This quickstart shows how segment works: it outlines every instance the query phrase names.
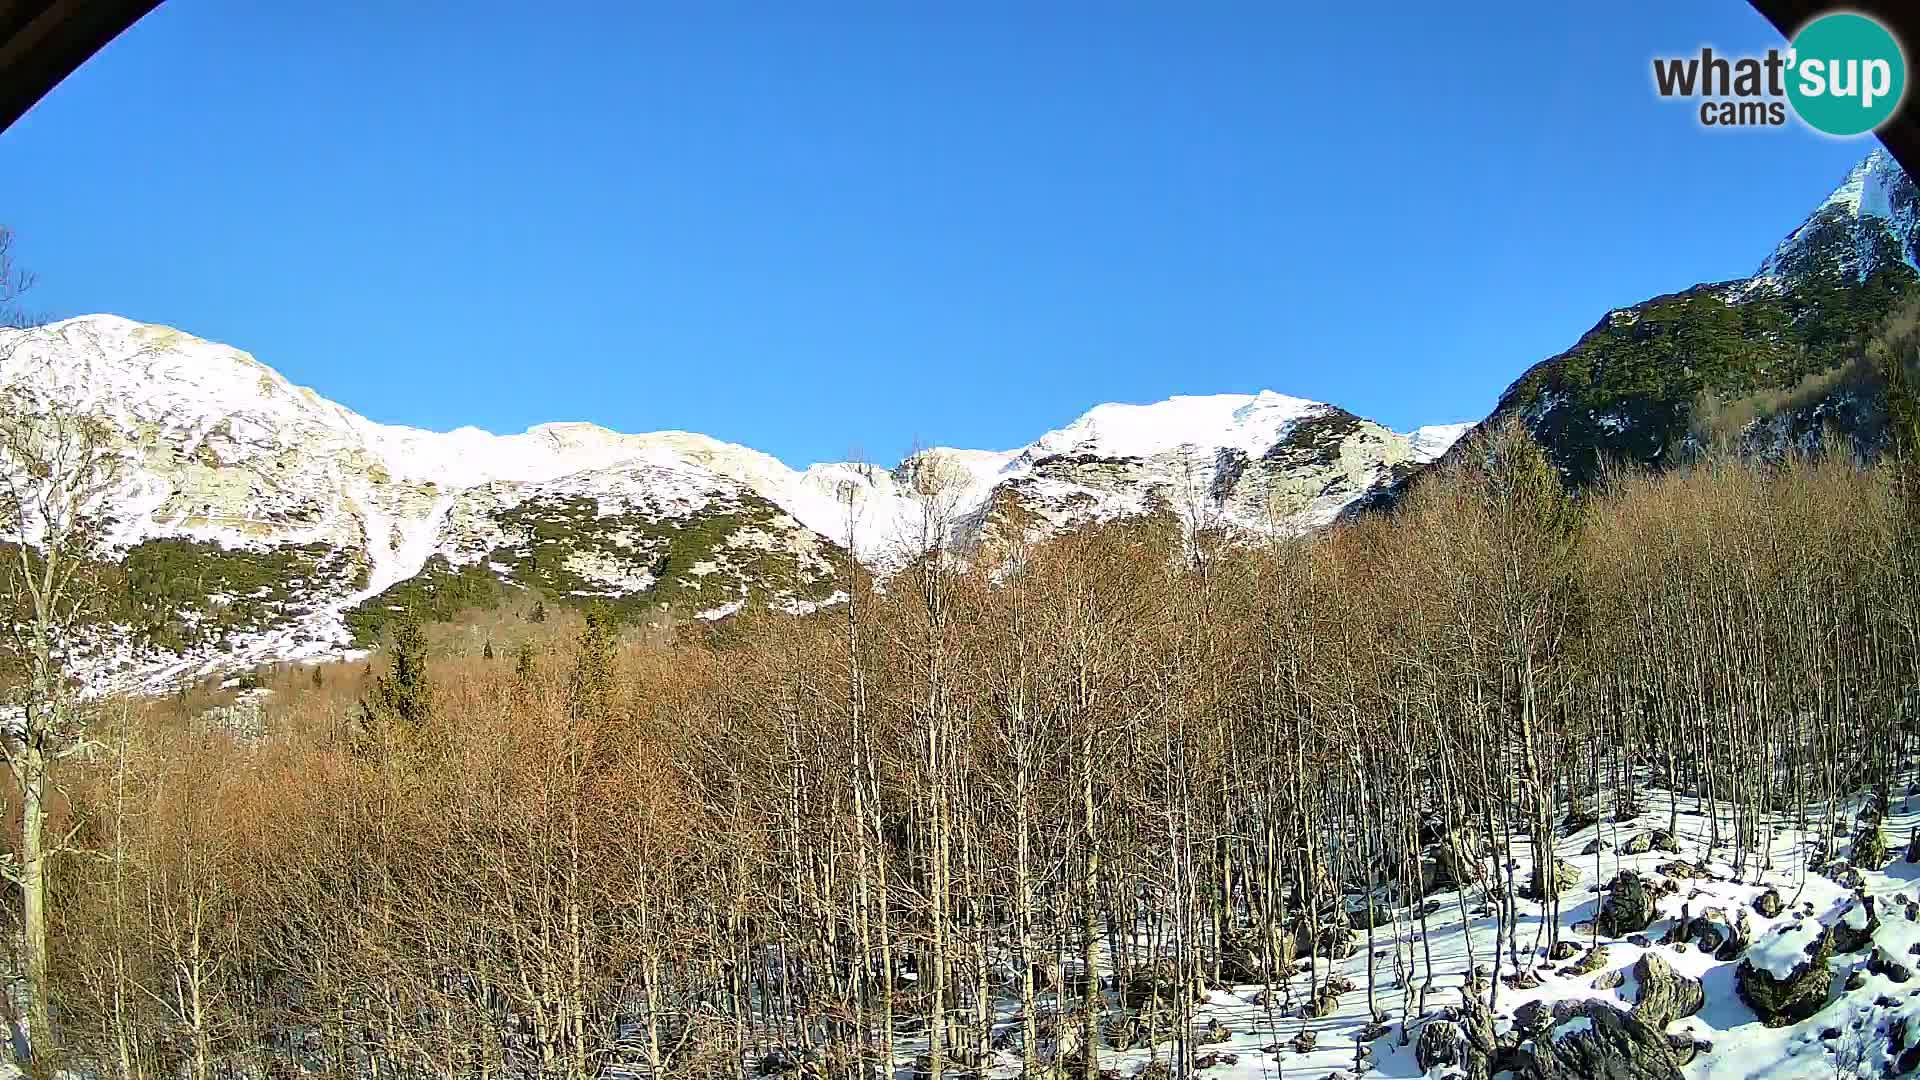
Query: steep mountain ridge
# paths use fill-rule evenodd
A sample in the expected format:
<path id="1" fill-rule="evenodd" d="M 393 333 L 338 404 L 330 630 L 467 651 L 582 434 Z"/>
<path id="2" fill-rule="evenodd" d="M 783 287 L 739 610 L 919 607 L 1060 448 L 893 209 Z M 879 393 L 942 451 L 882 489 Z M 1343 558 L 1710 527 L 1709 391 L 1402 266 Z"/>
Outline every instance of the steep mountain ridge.
<path id="1" fill-rule="evenodd" d="M 1674 451 L 1696 448 L 1704 440 L 1730 439 L 1750 453 L 1776 454 L 1791 446 L 1809 447 L 1833 430 L 1871 451 L 1879 438 L 1878 384 L 1862 364 L 1867 343 L 1889 315 L 1915 295 L 1920 276 L 1920 191 L 1882 148 L 1868 154 L 1748 278 L 1701 285 L 1606 313 L 1571 349 L 1531 366 L 1505 391 L 1484 426 L 1516 413 L 1573 484 L 1591 481 L 1608 459 L 1656 466 Z"/>
<path id="2" fill-rule="evenodd" d="M 1788 288 L 1812 278 L 1827 276 L 1863 281 L 1876 271 L 1899 261 L 1920 270 L 1920 191 L 1888 151 L 1878 147 L 1852 169 L 1839 186 L 1768 257 L 1748 283 Z"/>
<path id="3" fill-rule="evenodd" d="M 100 648 L 125 678 L 147 682 L 218 666 L 315 655 L 376 641 L 391 611 L 412 605 L 438 615 L 528 589 L 556 602 L 606 601 L 636 617 L 720 618 L 753 604 L 798 613 L 838 599 L 836 551 L 849 547 L 868 568 L 884 574 L 933 541 L 979 551 L 1095 521 L 1158 513 L 1185 526 L 1288 532 L 1323 524 L 1355 497 L 1442 452 L 1461 426 L 1435 426 L 1404 436 L 1331 406 L 1271 393 L 1177 398 L 1151 405 L 1103 405 L 1011 452 L 931 448 L 890 469 L 839 461 L 797 470 L 760 451 L 681 430 L 624 435 L 590 423 L 552 423 L 504 436 L 469 427 L 443 433 L 377 423 L 290 381 L 247 353 L 175 330 L 101 314 L 0 335 L 0 383 L 23 409 L 53 405 L 101 417 L 130 465 L 123 486 L 97 510 L 112 517 L 111 548 L 129 583 Z"/>

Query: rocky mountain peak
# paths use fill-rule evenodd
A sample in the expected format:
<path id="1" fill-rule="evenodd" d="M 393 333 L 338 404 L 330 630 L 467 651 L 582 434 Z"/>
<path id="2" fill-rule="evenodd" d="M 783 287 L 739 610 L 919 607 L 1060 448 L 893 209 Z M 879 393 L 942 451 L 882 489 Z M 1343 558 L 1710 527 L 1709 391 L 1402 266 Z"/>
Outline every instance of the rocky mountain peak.
<path id="1" fill-rule="evenodd" d="M 1901 262 L 1920 268 L 1920 190 L 1884 148 L 1877 148 L 1851 169 L 1845 179 L 1794 231 L 1784 238 L 1755 274 L 1754 283 L 1785 291 L 1812 280 L 1863 281 L 1881 267 Z"/>

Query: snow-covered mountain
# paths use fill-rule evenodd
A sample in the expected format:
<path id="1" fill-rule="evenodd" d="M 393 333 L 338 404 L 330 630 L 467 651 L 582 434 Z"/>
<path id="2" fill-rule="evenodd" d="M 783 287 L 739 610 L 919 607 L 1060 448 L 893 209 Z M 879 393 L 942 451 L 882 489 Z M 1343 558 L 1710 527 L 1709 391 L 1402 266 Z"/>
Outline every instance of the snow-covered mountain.
<path id="1" fill-rule="evenodd" d="M 1294 531 L 1328 522 L 1352 499 L 1443 452 L 1465 425 L 1427 427 L 1405 436 L 1331 406 L 1271 393 L 1175 398 L 1151 405 L 1099 405 L 1072 423 L 1009 452 L 927 449 L 892 469 L 839 461 L 798 470 L 753 449 L 682 431 L 627 435 L 584 423 L 546 424 L 513 436 L 467 428 L 441 433 L 376 423 L 299 386 L 242 351 L 170 329 L 98 314 L 27 331 L 0 331 L 0 381 L 11 393 L 104 417 L 133 466 L 111 504 L 113 553 L 127 569 L 129 601 L 114 613 L 116 665 L 139 678 L 330 652 L 376 638 L 386 612 L 405 603 L 441 610 L 527 588 L 560 603 L 598 598 L 637 611 L 716 619 L 752 604 L 800 613 L 838 598 L 835 552 L 848 547 L 875 572 L 896 568 L 933 540 L 990 555 L 994 546 L 1096 521 L 1159 513 L 1185 525 Z"/>

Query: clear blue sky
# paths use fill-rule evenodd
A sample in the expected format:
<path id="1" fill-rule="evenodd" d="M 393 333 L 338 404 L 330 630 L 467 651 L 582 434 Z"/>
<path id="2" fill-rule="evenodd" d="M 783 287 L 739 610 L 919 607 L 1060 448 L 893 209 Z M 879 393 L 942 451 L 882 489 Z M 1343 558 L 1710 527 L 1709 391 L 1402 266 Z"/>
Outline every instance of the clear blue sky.
<path id="1" fill-rule="evenodd" d="M 231 343 L 376 420 L 513 432 L 547 420 L 588 419 L 620 430 L 691 429 L 756 446 L 797 464 L 859 453 L 890 464 L 917 442 L 998 448 L 1021 444 L 1097 403 L 1266 388 L 1334 402 L 1397 427 L 1480 417 L 1524 367 L 1567 346 L 1610 307 L 1750 271 L 1870 147 L 1793 129 L 1711 134 L 1651 90 L 1650 58 L 1700 48 L 1758 52 L 1779 39 L 1743 0 L 1617 0 L 1605 4 L 1465 3 L 1450 22 L 1425 3 L 1120 0 L 643 0 L 639 3 L 166 1 L 0 137 L 0 214 L 43 279 L 37 305 L 59 315 L 112 311 Z"/>

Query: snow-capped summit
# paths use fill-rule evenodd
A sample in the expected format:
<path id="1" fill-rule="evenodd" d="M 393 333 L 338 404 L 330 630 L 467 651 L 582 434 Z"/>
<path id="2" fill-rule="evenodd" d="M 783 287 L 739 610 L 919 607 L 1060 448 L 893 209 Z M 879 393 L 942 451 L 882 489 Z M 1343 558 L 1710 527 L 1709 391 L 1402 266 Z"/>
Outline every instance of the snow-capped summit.
<path id="1" fill-rule="evenodd" d="M 1868 216 L 1886 218 L 1894 217 L 1894 196 L 1900 189 L 1912 187 L 1896 160 L 1884 147 L 1874 147 L 1864 159 L 1851 168 L 1847 177 L 1816 210 L 1816 214 L 1829 208 L 1837 208 L 1854 217 Z"/>
<path id="2" fill-rule="evenodd" d="M 1820 275 L 1836 275 L 1849 280 L 1863 280 L 1880 267 L 1899 260 L 1920 268 L 1920 191 L 1886 149 L 1878 147 L 1852 168 L 1839 186 L 1794 231 L 1784 238 L 1756 273 L 1755 283 L 1780 288 Z"/>
<path id="3" fill-rule="evenodd" d="M 1407 435 L 1412 454 L 1417 458 L 1430 462 L 1438 459 L 1477 425 L 1473 422 L 1421 426 Z"/>
<path id="4" fill-rule="evenodd" d="M 1262 533 L 1298 531 L 1329 523 L 1348 505 L 1432 458 L 1405 436 L 1333 406 L 1263 390 L 1256 394 L 1185 396 L 1149 404 L 1104 404 L 1019 450 L 1001 474 L 996 498 L 1016 502 L 1059 528 L 1077 521 L 1165 511 L 1187 526 L 1221 526 Z M 991 515 L 983 524 L 992 532 Z"/>
<path id="5" fill-rule="evenodd" d="M 1067 426 L 1044 435 L 1026 448 L 1029 455 L 1086 454 L 1114 457 L 1149 457 L 1185 446 L 1232 447 L 1256 453 L 1274 444 L 1288 426 L 1323 405 L 1263 390 L 1256 395 L 1226 394 L 1203 396 L 1178 396 L 1146 405 L 1110 403 L 1096 406 Z"/>

